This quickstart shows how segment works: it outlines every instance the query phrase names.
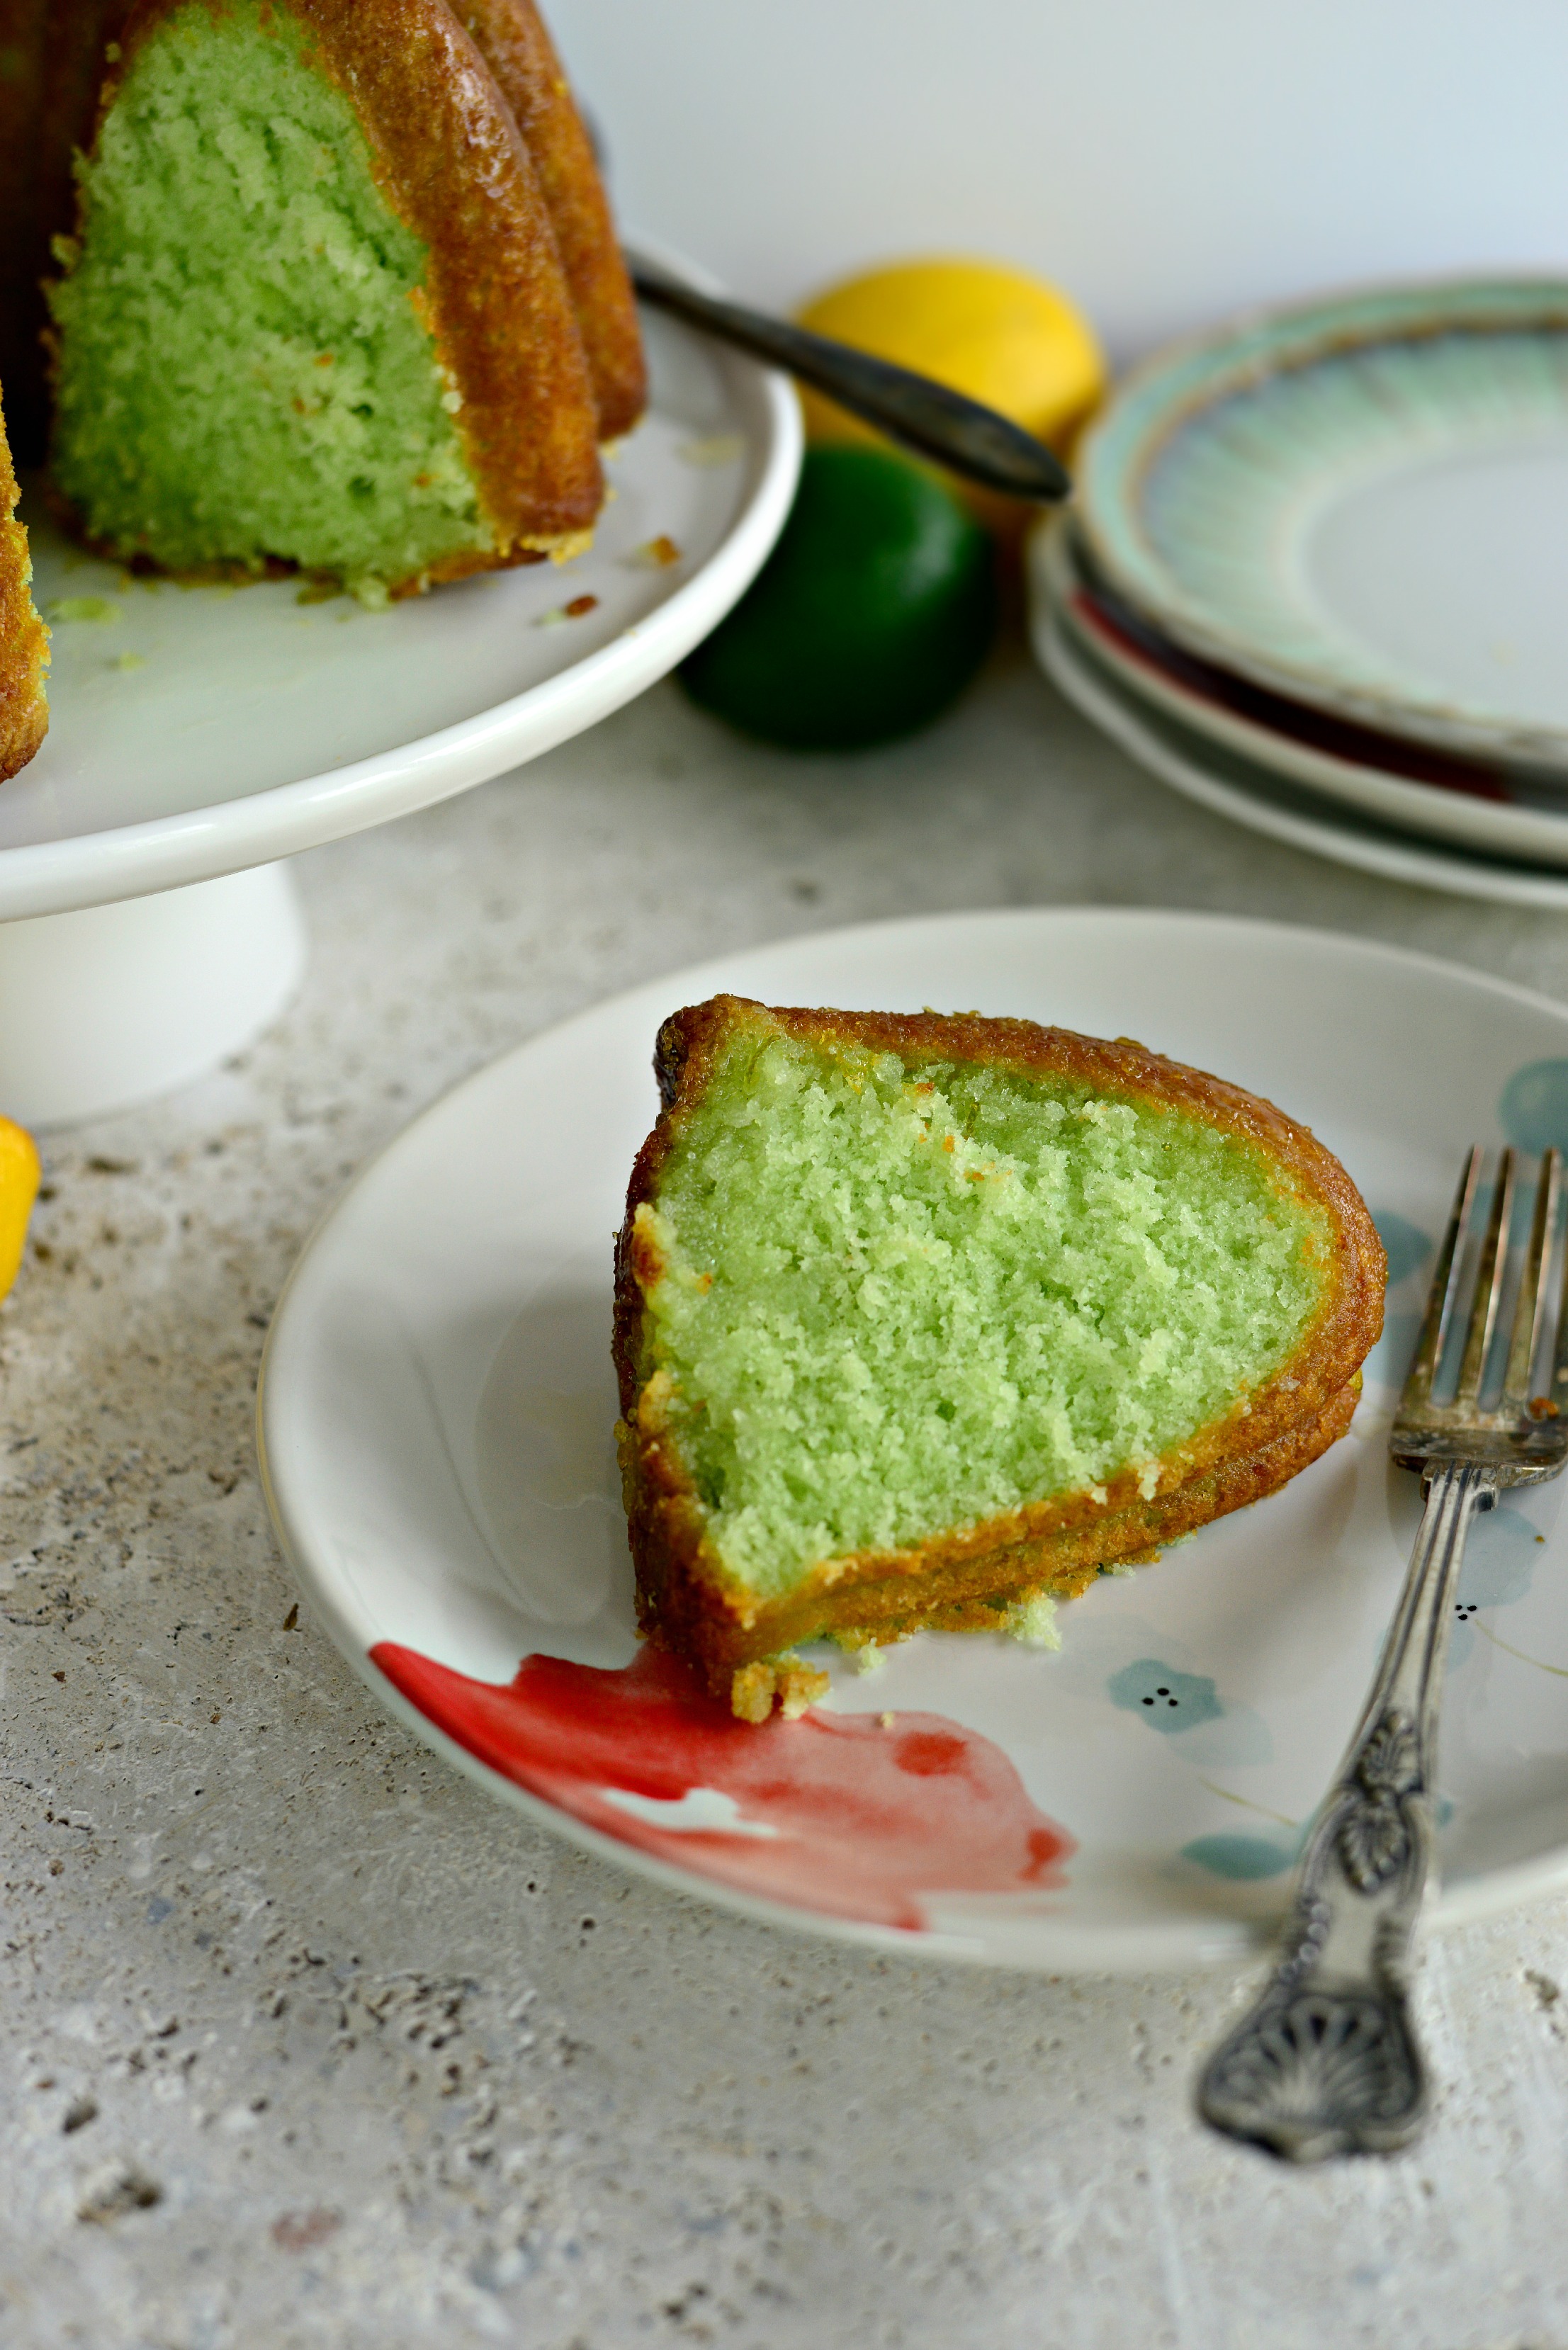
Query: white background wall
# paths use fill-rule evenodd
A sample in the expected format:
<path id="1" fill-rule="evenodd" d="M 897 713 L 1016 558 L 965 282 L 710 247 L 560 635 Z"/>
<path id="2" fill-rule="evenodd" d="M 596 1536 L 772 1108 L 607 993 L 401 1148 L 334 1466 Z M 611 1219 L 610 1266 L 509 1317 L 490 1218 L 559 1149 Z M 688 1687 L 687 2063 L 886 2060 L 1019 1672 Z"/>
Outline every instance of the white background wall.
<path id="1" fill-rule="evenodd" d="M 1058 280 L 1085 304 L 1119 358 L 1244 303 L 1355 279 L 1520 264 L 1568 271 L 1568 0 L 545 0 L 571 72 L 607 140 L 619 217 L 686 250 L 753 300 L 784 306 L 856 265 L 911 252 L 970 250 L 1013 259 Z"/>

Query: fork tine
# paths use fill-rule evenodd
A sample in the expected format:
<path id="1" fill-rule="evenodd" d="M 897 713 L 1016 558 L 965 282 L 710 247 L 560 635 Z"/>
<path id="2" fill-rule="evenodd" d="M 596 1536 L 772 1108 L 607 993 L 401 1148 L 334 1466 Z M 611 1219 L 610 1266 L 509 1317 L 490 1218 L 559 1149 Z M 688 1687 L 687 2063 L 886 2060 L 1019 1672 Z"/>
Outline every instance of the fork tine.
<path id="1" fill-rule="evenodd" d="M 1555 1417 L 1559 1411 L 1568 1417 L 1568 1244 L 1565 1243 L 1562 1285 L 1559 1295 L 1557 1326 L 1552 1338 L 1553 1369 L 1549 1389 L 1549 1399 L 1556 1409 L 1546 1417 Z"/>
<path id="2" fill-rule="evenodd" d="M 1474 1404 L 1479 1394 L 1496 1324 L 1507 1260 L 1517 1158 L 1511 1148 L 1502 1152 L 1477 1274 L 1477 1282 L 1454 1402 Z"/>
<path id="3" fill-rule="evenodd" d="M 1543 1154 L 1539 1176 L 1530 1243 L 1522 1271 L 1503 1387 L 1503 1401 L 1510 1406 L 1523 1406 L 1532 1397 L 1531 1380 L 1549 1305 L 1550 1261 L 1558 1216 L 1562 1161 L 1554 1147 Z"/>
<path id="4" fill-rule="evenodd" d="M 1483 1150 L 1477 1145 L 1469 1152 L 1459 1183 L 1449 1224 L 1434 1267 L 1424 1319 L 1403 1391 L 1402 1407 L 1428 1403 L 1450 1324 L 1463 1236 L 1469 1222 L 1483 1162 Z M 1568 1363 L 1565 1359 L 1563 1378 L 1568 1386 Z M 1568 1315 L 1564 1316 L 1564 1332 L 1568 1335 Z"/>

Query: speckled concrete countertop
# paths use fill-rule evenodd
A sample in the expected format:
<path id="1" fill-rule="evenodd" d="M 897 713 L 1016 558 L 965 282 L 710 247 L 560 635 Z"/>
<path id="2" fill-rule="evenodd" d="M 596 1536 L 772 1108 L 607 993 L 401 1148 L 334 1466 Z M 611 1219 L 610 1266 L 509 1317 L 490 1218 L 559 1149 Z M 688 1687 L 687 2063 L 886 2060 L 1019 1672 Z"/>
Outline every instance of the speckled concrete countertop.
<path id="1" fill-rule="evenodd" d="M 1429 1949 L 1419 1999 L 1444 2095 L 1428 2141 L 1397 2162 L 1294 2176 L 1199 2133 L 1188 2110 L 1193 2064 L 1241 1998 L 1231 1981 L 1042 1981 L 881 1960 L 740 1922 L 613 1872 L 486 1801 L 388 1722 L 295 1608 L 257 1489 L 251 1429 L 254 1373 L 271 1305 L 315 1216 L 421 1105 L 506 1046 L 613 990 L 733 944 L 917 909 L 1066 901 L 1200 906 L 1332 925 L 1442 952 L 1568 997 L 1568 922 L 1397 889 L 1252 839 L 1174 798 L 1100 743 L 1018 661 L 921 743 L 850 764 L 744 752 L 664 689 L 537 765 L 429 814 L 300 860 L 316 951 L 306 992 L 288 1017 L 230 1068 L 154 1108 L 53 1139 L 34 1256 L 0 1317 L 4 1847 L 0 2341 L 10 2350 L 513 2343 L 549 2350 L 706 2342 L 746 2350 L 1181 2345 L 1181 2350 L 1561 2350 L 1568 2326 L 1568 1902 L 1444 1938 Z"/>

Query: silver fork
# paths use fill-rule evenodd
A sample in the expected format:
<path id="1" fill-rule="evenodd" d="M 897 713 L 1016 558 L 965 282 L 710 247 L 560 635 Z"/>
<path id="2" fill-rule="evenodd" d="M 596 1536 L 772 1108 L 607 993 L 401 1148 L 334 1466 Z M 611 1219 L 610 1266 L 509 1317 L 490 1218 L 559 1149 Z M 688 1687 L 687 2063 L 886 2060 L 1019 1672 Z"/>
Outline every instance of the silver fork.
<path id="1" fill-rule="evenodd" d="M 1514 1152 L 1503 1151 L 1480 1249 L 1454 1398 L 1438 1403 L 1433 1388 L 1458 1308 L 1484 1156 L 1480 1147 L 1469 1154 L 1432 1281 L 1421 1333 L 1389 1438 L 1392 1461 L 1421 1474 L 1426 1503 L 1408 1572 L 1365 1710 L 1306 1845 L 1282 1958 L 1257 2005 L 1211 2055 L 1199 2084 L 1199 2110 L 1214 2127 L 1303 2164 L 1349 2152 L 1390 2153 L 1414 2140 L 1428 2119 L 1429 2083 L 1407 2007 L 1410 1947 L 1430 1866 L 1438 1710 L 1453 1594 L 1469 1526 L 1506 1486 L 1553 1478 L 1568 1461 L 1568 1263 L 1553 1315 L 1550 1273 L 1563 1172 L 1557 1151 L 1544 1154 L 1499 1400 L 1485 1408 L 1480 1399 L 1502 1305 L 1518 1169 Z M 1552 1366 L 1544 1393 L 1532 1381 L 1544 1344 Z"/>

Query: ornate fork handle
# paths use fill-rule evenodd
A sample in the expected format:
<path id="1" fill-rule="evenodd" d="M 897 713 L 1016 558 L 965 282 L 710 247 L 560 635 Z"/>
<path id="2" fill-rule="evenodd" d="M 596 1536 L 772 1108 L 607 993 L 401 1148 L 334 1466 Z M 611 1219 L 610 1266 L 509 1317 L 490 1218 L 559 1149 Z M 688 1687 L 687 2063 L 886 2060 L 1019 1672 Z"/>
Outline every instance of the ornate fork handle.
<path id="1" fill-rule="evenodd" d="M 1429 1867 L 1438 1706 L 1455 1584 L 1469 1524 L 1496 1500 L 1496 1471 L 1482 1462 L 1457 1460 L 1432 1466 L 1427 1476 L 1425 1510 L 1412 1560 L 1366 1711 L 1308 1842 L 1282 1959 L 1261 2000 L 1211 2057 L 1201 2078 L 1198 2099 L 1205 2119 L 1220 2130 L 1303 2164 L 1348 2152 L 1390 2152 L 1412 2140 L 1425 2125 L 1429 2100 L 1426 2070 L 1407 2012 L 1407 1959 Z"/>

